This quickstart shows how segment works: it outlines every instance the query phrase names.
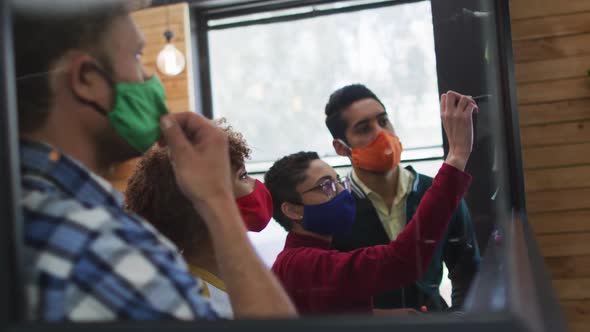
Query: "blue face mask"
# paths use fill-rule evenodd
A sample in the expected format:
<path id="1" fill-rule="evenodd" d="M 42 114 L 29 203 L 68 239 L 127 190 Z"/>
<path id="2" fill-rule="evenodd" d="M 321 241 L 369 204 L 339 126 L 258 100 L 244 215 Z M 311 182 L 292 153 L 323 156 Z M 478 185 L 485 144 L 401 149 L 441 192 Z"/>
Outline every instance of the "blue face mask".
<path id="1" fill-rule="evenodd" d="M 344 190 L 328 202 L 316 205 L 305 205 L 304 209 L 303 228 L 312 232 L 323 235 L 341 235 L 350 233 L 356 216 L 356 207 L 354 199 L 348 190 Z"/>

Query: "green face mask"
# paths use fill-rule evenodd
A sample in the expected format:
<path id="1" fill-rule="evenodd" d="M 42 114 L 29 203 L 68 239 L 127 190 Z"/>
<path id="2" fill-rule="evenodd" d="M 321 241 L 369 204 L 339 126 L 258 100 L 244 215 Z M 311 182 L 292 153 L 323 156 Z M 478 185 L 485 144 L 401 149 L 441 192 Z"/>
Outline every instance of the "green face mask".
<path id="1" fill-rule="evenodd" d="M 165 92 L 161 80 L 155 75 L 146 81 L 140 82 L 116 82 L 102 69 L 96 65 L 89 65 L 86 70 L 95 70 L 101 74 L 113 89 L 114 97 L 114 104 L 113 109 L 109 112 L 96 102 L 83 99 L 78 96 L 78 100 L 90 106 L 98 112 L 108 118 L 112 126 L 121 137 L 136 150 L 143 154 L 156 142 L 160 135 L 160 130 L 159 123 L 160 117 L 169 112 L 165 103 Z"/>
<path id="2" fill-rule="evenodd" d="M 141 153 L 145 152 L 156 142 L 160 135 L 160 128 L 159 123 L 160 117 L 169 112 L 165 103 L 165 93 L 163 85 L 158 77 L 155 75 L 148 80 L 143 82 L 118 82 L 114 84 L 115 98 L 114 109 L 106 115 L 117 132 L 134 148 Z"/>

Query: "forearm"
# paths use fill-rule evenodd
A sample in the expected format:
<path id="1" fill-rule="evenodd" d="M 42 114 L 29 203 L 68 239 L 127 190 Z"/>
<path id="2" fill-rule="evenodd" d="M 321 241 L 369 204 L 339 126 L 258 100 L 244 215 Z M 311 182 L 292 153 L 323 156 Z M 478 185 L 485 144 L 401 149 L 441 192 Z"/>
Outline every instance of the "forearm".
<path id="1" fill-rule="evenodd" d="M 274 275 L 264 265 L 257 255 L 248 238 L 238 210 L 231 197 L 212 200 L 205 207 L 200 207 L 201 214 L 207 221 L 221 276 L 225 283 L 231 302 L 235 318 L 261 318 L 292 317 L 296 316 L 296 311 L 289 298 Z"/>
<path id="2" fill-rule="evenodd" d="M 454 151 L 450 151 L 445 160 L 445 163 L 456 168 L 461 171 L 464 171 L 467 163 L 468 157 L 461 156 L 464 154 L 456 153 L 452 152 Z"/>

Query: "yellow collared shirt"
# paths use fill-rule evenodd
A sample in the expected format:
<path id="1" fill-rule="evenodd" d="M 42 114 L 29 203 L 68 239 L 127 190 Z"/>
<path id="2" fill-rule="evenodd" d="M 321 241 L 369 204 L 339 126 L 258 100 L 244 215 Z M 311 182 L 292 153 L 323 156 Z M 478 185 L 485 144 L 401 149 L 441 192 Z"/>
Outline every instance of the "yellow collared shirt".
<path id="1" fill-rule="evenodd" d="M 394 200 L 391 206 L 387 206 L 387 205 L 380 195 L 374 192 L 364 184 L 352 169 L 352 178 L 358 186 L 366 195 L 371 202 L 376 211 L 381 222 L 390 240 L 394 240 L 404 228 L 406 224 L 406 199 L 411 190 L 414 179 L 414 174 L 405 168 L 399 167 L 397 187 Z"/>
<path id="2" fill-rule="evenodd" d="M 205 297 L 209 298 L 212 307 L 221 318 L 229 319 L 233 319 L 233 312 L 230 300 L 226 290 L 224 282 L 219 278 L 210 272 L 202 268 L 189 264 L 189 269 L 192 275 L 199 278 L 203 281 L 203 291 L 201 295 Z"/>

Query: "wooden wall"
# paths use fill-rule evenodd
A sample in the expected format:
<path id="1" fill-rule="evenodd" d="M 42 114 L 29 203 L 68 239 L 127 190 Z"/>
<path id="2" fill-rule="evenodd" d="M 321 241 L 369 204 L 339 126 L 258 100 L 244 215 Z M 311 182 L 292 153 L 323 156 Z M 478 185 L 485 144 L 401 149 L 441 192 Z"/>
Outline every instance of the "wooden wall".
<path id="1" fill-rule="evenodd" d="M 146 44 L 142 58 L 143 63 L 149 73 L 157 73 L 161 79 L 166 89 L 168 108 L 173 112 L 193 110 L 194 100 L 192 66 L 192 49 L 190 34 L 189 8 L 187 2 L 174 5 L 152 8 L 134 12 L 132 16 L 144 35 Z M 163 33 L 169 26 L 175 35 L 171 42 L 185 55 L 187 65 L 182 73 L 174 77 L 170 77 L 158 72 L 156 65 L 156 59 L 159 52 L 166 43 Z M 116 166 L 109 179 L 118 190 L 124 192 L 128 178 L 131 174 L 138 160 L 134 159 Z"/>
<path id="2" fill-rule="evenodd" d="M 590 79 L 586 74 L 590 66 L 590 0 L 511 0 L 512 29 L 518 100 L 529 217 L 538 239 L 564 312 L 572 331 L 590 331 Z"/>

